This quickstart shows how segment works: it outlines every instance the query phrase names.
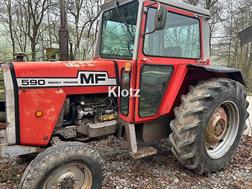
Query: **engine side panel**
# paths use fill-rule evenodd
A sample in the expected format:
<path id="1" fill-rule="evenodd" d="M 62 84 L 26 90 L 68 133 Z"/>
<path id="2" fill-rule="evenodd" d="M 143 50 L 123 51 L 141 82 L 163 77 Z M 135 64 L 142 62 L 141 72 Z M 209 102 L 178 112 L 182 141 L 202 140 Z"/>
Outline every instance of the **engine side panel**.
<path id="1" fill-rule="evenodd" d="M 47 145 L 51 137 L 51 135 L 57 122 L 60 113 L 65 100 L 66 95 L 63 89 L 51 88 L 49 89 L 23 89 L 19 91 L 19 96 L 20 128 L 20 143 L 23 145 L 38 145 L 40 146 Z M 42 114 L 40 117 L 36 116 L 36 112 L 40 111 Z"/>
<path id="2" fill-rule="evenodd" d="M 50 140 L 52 134 L 67 96 L 72 95 L 91 94 L 108 93 L 108 86 L 113 86 L 117 85 L 117 81 L 115 67 L 115 63 L 111 61 L 84 61 L 82 62 L 31 62 L 13 63 L 18 87 L 18 105 L 20 121 L 19 128 L 20 133 L 16 133 L 20 138 L 20 144 L 25 145 L 31 145 L 46 146 Z M 42 111 L 42 116 L 38 117 L 35 115 L 37 111 Z"/>

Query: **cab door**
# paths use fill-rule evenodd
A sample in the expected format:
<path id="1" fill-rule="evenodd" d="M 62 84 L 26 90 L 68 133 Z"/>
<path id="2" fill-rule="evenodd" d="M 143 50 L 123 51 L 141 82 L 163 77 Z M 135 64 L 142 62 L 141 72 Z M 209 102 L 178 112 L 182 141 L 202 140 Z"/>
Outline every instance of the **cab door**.
<path id="1" fill-rule="evenodd" d="M 176 8 L 165 5 L 163 5 L 167 11 L 167 15 L 165 25 L 163 29 L 154 32 L 155 24 L 155 18 L 158 5 L 151 2 L 145 2 L 144 5 L 146 7 L 143 16 L 140 35 L 137 61 L 134 68 L 136 76 L 132 84 L 130 85 L 140 90 L 140 97 L 134 97 L 134 106 L 132 107 L 134 110 L 134 122 L 137 123 L 148 121 L 158 118 L 163 115 L 171 113 L 172 108 L 187 72 L 187 65 L 197 63 L 197 61 L 201 59 L 202 55 L 200 31 L 201 29 L 201 21 L 199 17 L 196 17 L 194 13 Z"/>

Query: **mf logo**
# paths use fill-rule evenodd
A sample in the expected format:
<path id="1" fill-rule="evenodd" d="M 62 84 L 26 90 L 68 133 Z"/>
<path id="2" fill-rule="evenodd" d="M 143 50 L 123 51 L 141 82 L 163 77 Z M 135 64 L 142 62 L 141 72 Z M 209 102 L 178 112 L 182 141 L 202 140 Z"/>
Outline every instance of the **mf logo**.
<path id="1" fill-rule="evenodd" d="M 82 73 L 80 75 L 80 80 L 81 84 L 97 84 L 101 81 L 106 81 L 107 75 L 104 73 L 92 73 L 88 74 Z"/>

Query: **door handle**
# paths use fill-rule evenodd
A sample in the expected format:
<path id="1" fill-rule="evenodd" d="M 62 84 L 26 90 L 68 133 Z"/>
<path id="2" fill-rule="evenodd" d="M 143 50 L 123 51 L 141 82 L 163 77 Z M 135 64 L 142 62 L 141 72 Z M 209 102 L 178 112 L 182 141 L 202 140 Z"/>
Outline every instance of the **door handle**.
<path id="1" fill-rule="evenodd" d="M 143 62 L 149 64 L 147 63 L 152 64 L 154 63 L 149 59 L 145 57 L 146 58 L 142 58 L 142 60 Z"/>

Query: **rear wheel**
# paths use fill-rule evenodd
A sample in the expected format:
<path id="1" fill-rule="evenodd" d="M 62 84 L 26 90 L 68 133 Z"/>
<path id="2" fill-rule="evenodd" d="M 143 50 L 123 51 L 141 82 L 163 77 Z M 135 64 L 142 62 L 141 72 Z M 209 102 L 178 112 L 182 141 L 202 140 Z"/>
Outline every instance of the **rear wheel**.
<path id="1" fill-rule="evenodd" d="M 46 150 L 38 155 L 29 165 L 26 170 L 21 180 L 20 188 L 25 189 L 64 189 L 97 189 L 101 188 L 103 179 L 103 161 L 97 152 L 91 148 L 84 144 L 76 142 L 68 143 L 69 142 L 58 145 L 51 147 Z"/>
<path id="2" fill-rule="evenodd" d="M 172 151 L 180 162 L 186 167 L 200 174 L 214 172 L 222 168 L 227 164 L 238 145 L 244 129 L 246 119 L 249 115 L 246 111 L 248 104 L 244 90 L 242 85 L 232 80 L 226 79 L 211 79 L 213 80 L 206 81 L 193 87 L 191 87 L 189 93 L 181 98 L 182 102 L 180 106 L 174 109 L 175 118 L 170 124 L 172 131 L 172 133 L 169 138 L 172 145 Z"/>

